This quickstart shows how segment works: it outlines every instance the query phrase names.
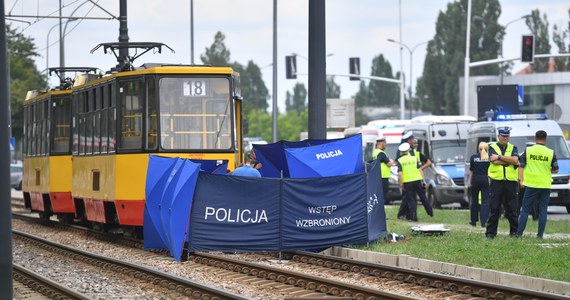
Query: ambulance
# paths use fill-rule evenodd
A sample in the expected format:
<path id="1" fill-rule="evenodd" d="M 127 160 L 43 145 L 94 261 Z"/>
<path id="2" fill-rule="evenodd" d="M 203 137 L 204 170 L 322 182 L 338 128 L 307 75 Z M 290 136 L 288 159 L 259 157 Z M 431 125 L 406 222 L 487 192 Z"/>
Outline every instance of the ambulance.
<path id="1" fill-rule="evenodd" d="M 512 128 L 510 132 L 510 138 L 509 142 L 517 147 L 519 154 L 524 153 L 527 143 L 532 144 L 535 140 L 535 132 L 542 129 L 548 133 L 546 146 L 553 149 L 558 161 L 559 169 L 558 173 L 552 174 L 553 176 L 549 205 L 564 206 L 570 214 L 570 151 L 562 130 L 558 124 L 553 120 L 549 120 L 545 114 L 498 114 L 488 121 L 472 123 L 468 131 L 467 144 L 465 158 L 466 165 L 465 172 L 465 179 L 468 178 L 469 170 L 470 156 L 478 152 L 478 145 L 481 141 L 490 142 L 497 142 L 497 127 L 507 126 Z"/>

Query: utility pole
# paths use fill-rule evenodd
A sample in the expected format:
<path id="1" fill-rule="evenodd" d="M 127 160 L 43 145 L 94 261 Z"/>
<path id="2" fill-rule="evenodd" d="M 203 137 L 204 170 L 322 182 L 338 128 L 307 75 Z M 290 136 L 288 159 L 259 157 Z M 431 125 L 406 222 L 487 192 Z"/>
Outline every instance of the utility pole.
<path id="1" fill-rule="evenodd" d="M 129 40 L 127 22 L 127 0 L 120 0 L 120 13 L 119 20 L 120 24 L 119 31 L 119 35 L 118 39 L 119 43 L 128 43 Z M 127 58 L 128 60 L 128 47 L 119 47 L 119 52 L 117 60 L 118 60 L 118 72 L 128 63 Z"/>
<path id="2" fill-rule="evenodd" d="M 309 3 L 309 58 L 308 103 L 308 139 L 326 139 L 326 40 L 325 5 L 325 0 L 311 0 Z"/>
<path id="3" fill-rule="evenodd" d="M 13 299 L 12 261 L 12 233 L 11 204 L 10 200 L 11 194 L 9 167 L 10 155 L 9 144 L 10 132 L 9 123 L 10 117 L 9 80 L 6 33 L 4 0 L 0 0 L 0 138 L 1 142 L 0 151 L 0 182 L 4 188 L 0 188 L 0 242 L 0 273 L 0 295 L 6 299 Z"/>
<path id="4" fill-rule="evenodd" d="M 272 105 L 273 109 L 272 116 L 273 121 L 272 124 L 272 138 L 274 143 L 278 141 L 278 116 L 277 79 L 277 0 L 273 0 L 273 59 L 272 66 L 273 86 Z"/>

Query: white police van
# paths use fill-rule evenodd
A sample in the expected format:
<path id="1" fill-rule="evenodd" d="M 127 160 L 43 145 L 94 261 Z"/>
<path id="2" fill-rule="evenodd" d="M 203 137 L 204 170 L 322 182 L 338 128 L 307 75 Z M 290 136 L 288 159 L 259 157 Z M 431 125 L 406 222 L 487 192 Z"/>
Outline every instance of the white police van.
<path id="1" fill-rule="evenodd" d="M 553 180 L 551 190 L 549 205 L 565 206 L 570 214 L 570 151 L 565 139 L 563 132 L 558 124 L 552 120 L 548 120 L 546 114 L 519 114 L 507 115 L 499 114 L 490 121 L 472 123 L 469 129 L 465 158 L 466 165 L 465 172 L 465 178 L 468 178 L 469 168 L 469 159 L 471 155 L 477 153 L 478 149 L 478 145 L 481 141 L 490 142 L 497 142 L 497 127 L 507 126 L 512 128 L 510 132 L 510 138 L 509 142 L 517 147 L 519 154 L 524 153 L 527 143 L 535 142 L 535 132 L 542 129 L 548 133 L 546 146 L 553 149 L 558 161 L 559 169 L 558 173 L 553 174 Z"/>
<path id="2" fill-rule="evenodd" d="M 460 115 L 458 116 L 421 116 L 412 119 L 412 122 L 405 127 L 405 132 L 411 131 L 418 143 L 417 149 L 428 158 L 432 161 L 432 165 L 423 171 L 427 186 L 428 199 L 433 208 L 441 208 L 441 204 L 458 203 L 464 208 L 468 208 L 468 203 L 464 194 L 465 152 L 467 137 L 467 132 L 470 125 L 477 120 L 471 116 Z"/>

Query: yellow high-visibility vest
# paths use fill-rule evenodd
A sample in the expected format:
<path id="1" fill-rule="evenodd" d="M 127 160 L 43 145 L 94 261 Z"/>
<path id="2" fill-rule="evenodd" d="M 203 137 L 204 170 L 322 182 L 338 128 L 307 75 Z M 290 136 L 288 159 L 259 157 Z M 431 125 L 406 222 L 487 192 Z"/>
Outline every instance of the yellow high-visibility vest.
<path id="1" fill-rule="evenodd" d="M 418 162 L 416 157 L 408 154 L 400 157 L 398 161 L 401 166 L 402 170 L 402 180 L 404 183 L 422 180 L 422 176 L 418 168 Z"/>
<path id="2" fill-rule="evenodd" d="M 554 151 L 543 145 L 537 144 L 526 148 L 526 165 L 523 170 L 525 187 L 526 186 L 533 188 L 540 188 L 547 189 L 551 188 L 552 180 L 551 165 L 554 154 Z"/>
<path id="3" fill-rule="evenodd" d="M 514 165 L 502 165 L 491 163 L 488 169 L 488 177 L 494 180 L 499 180 L 518 181 L 518 173 Z M 493 148 L 498 155 L 507 156 L 511 156 L 514 148 L 512 144 L 508 143 L 504 154 L 500 154 L 502 153 L 497 143 L 494 143 L 489 146 Z"/>

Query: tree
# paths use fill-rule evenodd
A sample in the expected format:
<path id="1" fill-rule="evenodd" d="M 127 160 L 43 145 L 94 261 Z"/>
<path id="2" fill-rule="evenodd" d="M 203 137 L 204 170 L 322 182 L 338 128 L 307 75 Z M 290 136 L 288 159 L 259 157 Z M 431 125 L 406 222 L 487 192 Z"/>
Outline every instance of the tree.
<path id="1" fill-rule="evenodd" d="M 399 102 L 399 88 L 397 84 L 383 81 L 371 80 L 368 87 L 369 93 L 369 106 L 386 107 L 397 105 Z M 374 57 L 372 64 L 371 75 L 388 78 L 394 78 L 391 65 L 384 57 L 381 53 L 380 55 Z"/>
<path id="2" fill-rule="evenodd" d="M 210 47 L 205 49 L 205 53 L 201 57 L 202 63 L 214 66 L 231 66 L 236 72 L 240 73 L 242 94 L 244 98 L 242 116 L 250 116 L 252 112 L 257 113 L 260 111 L 266 111 L 268 107 L 269 92 L 262 78 L 261 70 L 257 64 L 250 60 L 246 67 L 237 62 L 231 63 L 230 53 L 225 44 L 225 36 L 222 32 L 217 32 L 214 38 L 214 42 Z M 254 125 L 249 118 L 245 120 L 244 134 L 249 135 Z"/>
<path id="3" fill-rule="evenodd" d="M 558 53 L 568 53 L 570 50 L 570 41 L 567 46 L 565 43 L 566 39 L 570 36 L 570 18 L 569 19 L 566 29 L 558 28 L 556 24 L 553 27 L 553 42 L 557 45 L 558 49 Z M 570 57 L 556 57 L 555 60 L 558 71 L 570 71 Z M 570 16 L 570 9 L 568 10 L 569 18 Z"/>
<path id="4" fill-rule="evenodd" d="M 300 112 L 294 111 L 290 111 L 283 115 L 279 115 L 278 121 L 279 123 L 279 131 L 278 135 L 280 140 L 294 141 L 298 141 L 300 137 L 300 133 L 308 130 L 308 109 L 306 108 Z"/>
<path id="5" fill-rule="evenodd" d="M 526 24 L 535 37 L 535 54 L 549 54 L 551 50 L 550 40 L 548 31 L 549 25 L 546 14 L 545 13 L 541 19 L 540 10 L 536 9 L 531 12 L 531 16 L 525 20 Z M 534 72 L 547 72 L 548 70 L 549 58 L 535 58 L 532 68 Z"/>
<path id="6" fill-rule="evenodd" d="M 334 81 L 334 76 L 332 76 L 327 78 L 326 85 L 326 98 L 331 98 L 335 99 L 340 98 L 341 93 L 341 89 L 339 85 Z"/>
<path id="7" fill-rule="evenodd" d="M 425 60 L 421 84 L 425 87 L 418 96 L 423 99 L 425 107 L 430 108 L 433 114 L 459 114 L 459 80 L 463 75 L 464 69 L 466 20 L 467 12 L 467 0 L 448 3 L 446 12 L 440 12 L 437 19 L 435 36 L 428 44 L 428 53 Z M 500 52 L 500 42 L 504 33 L 504 27 L 498 24 L 498 19 L 501 13 L 501 7 L 498 0 L 474 0 L 472 4 L 472 15 L 477 17 L 472 18 L 472 22 L 470 38 L 470 61 L 480 61 L 496 58 Z M 470 69 L 470 75 L 486 75 L 499 74 L 499 67 L 493 64 Z"/>
<path id="8" fill-rule="evenodd" d="M 236 71 L 240 73 L 241 79 L 242 94 L 244 98 L 244 111 L 246 115 L 251 109 L 260 109 L 266 111 L 268 107 L 269 92 L 262 78 L 261 70 L 257 64 L 250 60 L 245 68 L 240 63 L 236 63 L 232 66 Z"/>
<path id="9" fill-rule="evenodd" d="M 287 91 L 286 98 L 286 112 L 295 111 L 299 113 L 303 112 L 307 107 L 306 104 L 307 94 L 307 90 L 304 85 L 305 84 L 300 83 L 296 83 L 293 89 L 293 96 Z"/>
<path id="10" fill-rule="evenodd" d="M 22 104 L 28 90 L 43 90 L 47 88 L 47 84 L 46 80 L 38 71 L 33 58 L 40 55 L 36 51 L 36 47 L 32 38 L 27 37 L 11 28 L 8 23 L 6 28 L 7 46 L 7 50 L 10 66 L 10 103 L 12 136 L 16 139 L 18 145 L 21 145 L 23 130 L 23 115 Z"/>
<path id="11" fill-rule="evenodd" d="M 354 96 L 355 102 L 355 124 L 365 124 L 370 120 L 364 115 L 363 110 L 365 107 L 370 106 L 370 95 L 368 87 L 364 81 L 360 81 L 359 90 Z"/>
<path id="12" fill-rule="evenodd" d="M 219 66 L 224 67 L 230 65 L 230 51 L 226 47 L 224 43 L 225 36 L 222 32 L 218 31 L 215 36 L 214 42 L 210 47 L 205 49 L 205 54 L 201 55 L 201 59 L 204 64 L 214 66 Z"/>
<path id="13" fill-rule="evenodd" d="M 244 118 L 243 121 L 248 123 L 248 132 L 244 132 L 244 136 L 258 136 L 262 138 L 267 141 L 272 141 L 272 119 L 270 115 L 264 110 L 260 109 L 251 109 L 247 114 L 243 114 Z"/>

